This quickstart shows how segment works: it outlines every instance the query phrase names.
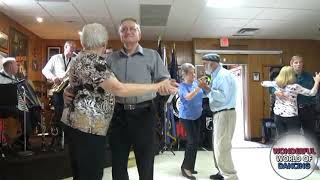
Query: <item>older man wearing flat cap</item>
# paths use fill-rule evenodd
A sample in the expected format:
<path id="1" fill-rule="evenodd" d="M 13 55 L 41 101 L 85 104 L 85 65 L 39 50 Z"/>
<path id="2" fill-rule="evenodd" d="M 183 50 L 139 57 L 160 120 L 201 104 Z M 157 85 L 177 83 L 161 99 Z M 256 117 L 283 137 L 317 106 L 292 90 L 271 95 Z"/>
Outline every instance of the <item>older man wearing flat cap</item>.
<path id="1" fill-rule="evenodd" d="M 238 180 L 236 169 L 235 171 L 234 167 L 231 154 L 231 150 L 232 146 L 231 143 L 235 128 L 236 118 L 236 113 L 235 109 L 236 103 L 236 82 L 234 76 L 228 70 L 224 68 L 219 64 L 220 60 L 220 56 L 214 53 L 210 53 L 203 56 L 202 58 L 205 69 L 206 74 L 211 75 L 211 80 L 208 86 L 205 80 L 201 80 L 199 86 L 205 90 L 209 99 L 210 108 L 213 113 L 213 121 L 214 125 L 213 134 L 213 153 L 215 165 L 218 171 L 218 173 L 210 176 L 210 179 L 220 180 L 224 179 L 233 180 Z"/>

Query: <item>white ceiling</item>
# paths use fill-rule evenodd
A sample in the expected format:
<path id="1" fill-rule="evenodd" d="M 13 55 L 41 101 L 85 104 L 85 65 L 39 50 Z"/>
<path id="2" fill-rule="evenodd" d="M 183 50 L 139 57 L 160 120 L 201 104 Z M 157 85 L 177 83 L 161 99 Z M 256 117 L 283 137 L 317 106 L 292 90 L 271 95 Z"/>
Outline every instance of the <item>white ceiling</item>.
<path id="1" fill-rule="evenodd" d="M 47 39 L 77 39 L 79 38 L 77 33 L 85 23 L 99 22 L 106 26 L 109 32 L 111 39 L 118 39 L 117 29 L 121 19 L 127 17 L 132 17 L 140 20 L 140 4 L 165 5 L 171 5 L 171 7 L 166 27 L 162 26 L 142 27 L 143 39 L 155 40 L 160 34 L 164 40 L 182 40 L 186 41 L 195 38 L 218 38 L 224 36 L 231 38 L 240 28 L 261 28 L 254 36 L 242 38 L 293 39 L 315 39 L 320 40 L 320 0 L 242 0 L 243 4 L 238 8 L 221 9 L 217 8 L 206 7 L 207 0 L 69 0 L 69 2 L 61 2 L 61 0 L 0 0 L 0 11 L 4 13 L 42 38 Z M 44 22 L 40 24 L 36 22 L 35 17 L 44 17 Z"/>

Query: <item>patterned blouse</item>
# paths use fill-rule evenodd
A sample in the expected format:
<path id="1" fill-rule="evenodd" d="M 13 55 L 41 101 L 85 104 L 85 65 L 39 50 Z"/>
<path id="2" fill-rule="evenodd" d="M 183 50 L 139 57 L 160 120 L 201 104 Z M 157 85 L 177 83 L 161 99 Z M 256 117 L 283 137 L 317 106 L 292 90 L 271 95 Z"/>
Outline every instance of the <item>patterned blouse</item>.
<path id="1" fill-rule="evenodd" d="M 102 136 L 106 135 L 113 114 L 115 102 L 115 96 L 108 92 L 99 86 L 104 80 L 114 75 L 111 70 L 107 66 L 105 58 L 91 52 L 80 52 L 76 60 L 72 62 L 69 70 L 70 86 L 74 89 L 76 94 L 74 99 L 70 106 L 68 111 L 65 118 L 63 116 L 62 120 L 65 124 L 71 127 L 79 130 L 83 132 Z"/>
<path id="2" fill-rule="evenodd" d="M 305 96 L 314 96 L 317 92 L 317 90 L 310 90 L 305 88 L 298 84 L 292 84 L 288 85 L 283 88 L 278 87 L 275 81 L 263 81 L 261 86 L 268 87 L 275 87 L 277 91 L 280 91 L 284 93 L 288 98 L 288 100 L 283 100 L 281 99 L 276 96 L 275 104 L 274 109 L 274 114 L 278 115 L 282 117 L 291 117 L 298 116 L 298 111 L 297 98 L 298 94 L 301 94 Z"/>

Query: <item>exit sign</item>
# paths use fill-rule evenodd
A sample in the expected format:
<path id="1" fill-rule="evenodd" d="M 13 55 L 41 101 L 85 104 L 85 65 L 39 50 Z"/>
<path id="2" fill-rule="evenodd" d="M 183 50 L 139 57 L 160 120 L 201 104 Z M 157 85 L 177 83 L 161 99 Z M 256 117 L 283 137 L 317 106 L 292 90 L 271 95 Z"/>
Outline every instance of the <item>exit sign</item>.
<path id="1" fill-rule="evenodd" d="M 220 47 L 229 47 L 229 41 L 227 37 L 224 37 L 220 38 Z"/>

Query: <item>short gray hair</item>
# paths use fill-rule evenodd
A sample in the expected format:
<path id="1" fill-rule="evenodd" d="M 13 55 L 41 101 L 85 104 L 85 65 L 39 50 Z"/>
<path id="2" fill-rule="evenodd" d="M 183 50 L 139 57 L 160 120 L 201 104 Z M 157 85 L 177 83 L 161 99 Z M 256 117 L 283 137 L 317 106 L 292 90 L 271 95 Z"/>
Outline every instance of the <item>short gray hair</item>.
<path id="1" fill-rule="evenodd" d="M 193 65 L 189 63 L 185 63 L 181 65 L 181 69 L 182 77 L 184 78 L 189 71 L 191 69 L 195 69 L 194 65 Z"/>
<path id="2" fill-rule="evenodd" d="M 90 49 L 99 48 L 105 46 L 108 40 L 108 33 L 105 27 L 102 25 L 98 23 L 91 23 L 93 24 L 88 24 L 83 27 L 81 37 L 80 35 L 80 40 L 82 45 L 84 48 L 85 49 Z"/>
<path id="3" fill-rule="evenodd" d="M 127 21 L 130 21 L 135 23 L 137 28 L 138 32 L 141 33 L 141 29 L 139 24 L 136 19 L 129 17 L 122 19 L 119 26 L 118 31 L 119 35 L 121 32 L 121 28 L 123 23 Z"/>

